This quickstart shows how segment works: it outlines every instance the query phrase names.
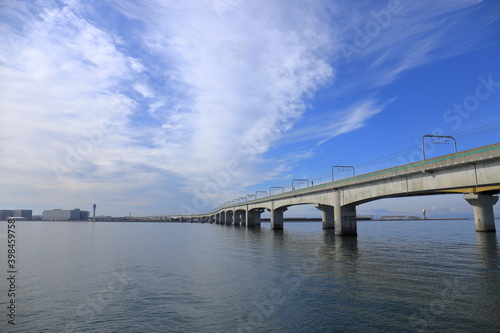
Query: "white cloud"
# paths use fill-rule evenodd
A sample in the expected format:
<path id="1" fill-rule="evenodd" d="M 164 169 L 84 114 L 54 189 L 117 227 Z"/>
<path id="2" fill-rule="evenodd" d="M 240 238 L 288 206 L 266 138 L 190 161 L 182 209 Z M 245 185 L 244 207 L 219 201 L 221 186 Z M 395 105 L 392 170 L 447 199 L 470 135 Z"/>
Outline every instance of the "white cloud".
<path id="1" fill-rule="evenodd" d="M 22 27 L 2 25 L 2 30 L 7 33 L 2 36 L 1 63 L 0 97 L 2 106 L 0 131 L 2 135 L 2 187 L 12 189 L 4 202 L 26 200 L 26 193 L 32 193 L 32 201 L 43 200 L 57 202 L 61 200 L 81 197 L 90 191 L 98 190 L 102 182 L 92 178 L 107 169 L 106 165 L 113 165 L 114 152 L 118 151 L 130 141 L 126 133 L 127 117 L 135 111 L 137 103 L 120 91 L 123 82 L 130 79 L 135 71 L 130 64 L 139 62 L 118 51 L 109 35 L 91 24 L 77 13 L 79 8 L 62 7 L 35 8 L 27 9 L 22 7 L 11 12 L 13 20 L 18 15 L 24 19 Z M 55 163 L 66 167 L 63 181 L 59 181 L 53 167 Z M 103 131 L 101 127 L 105 121 L 113 123 L 113 131 Z M 101 137 L 94 136 L 95 143 L 90 144 L 86 134 L 101 132 Z M 72 159 L 69 155 L 80 149 L 81 153 Z M 82 178 L 82 172 L 90 173 Z M 74 193 L 77 188 L 82 192 Z"/>
<path id="2" fill-rule="evenodd" d="M 341 94 L 350 91 L 361 85 L 369 85 L 375 88 L 383 86 L 392 82 L 402 73 L 410 69 L 436 61 L 452 57 L 470 51 L 479 45 L 485 34 L 485 27 L 491 24 L 491 18 L 486 18 L 479 24 L 475 23 L 473 27 L 465 22 L 469 16 L 482 1 L 474 0 L 417 1 L 402 0 L 393 2 L 399 4 L 396 11 L 391 13 L 388 9 L 389 0 L 371 8 L 362 7 L 355 3 L 345 6 L 339 14 L 345 13 L 342 24 L 338 26 L 341 46 L 334 63 L 349 63 L 348 68 L 356 67 L 356 73 L 352 71 L 351 83 L 337 91 Z"/>
<path id="3" fill-rule="evenodd" d="M 367 99 L 349 107 L 343 110 L 336 110 L 328 113 L 326 112 L 323 113 L 321 122 L 306 122 L 301 126 L 290 131 L 284 138 L 284 142 L 288 144 L 304 141 L 316 140 L 319 145 L 335 137 L 358 129 L 364 126 L 367 122 L 371 118 L 382 111 L 385 106 L 393 100 L 382 104 L 373 99 Z"/>
<path id="4" fill-rule="evenodd" d="M 138 92 L 145 98 L 151 98 L 155 97 L 155 95 L 153 91 L 147 85 L 143 83 L 135 83 L 134 85 L 133 83 L 133 88 Z"/>
<path id="5" fill-rule="evenodd" d="M 321 24 L 313 13 L 307 15 L 295 4 L 286 10 L 287 19 L 282 18 L 280 2 L 243 2 L 230 11 L 225 11 L 223 20 L 216 12 L 211 1 L 197 3 L 161 2 L 130 6 L 128 2 L 116 1 L 116 6 L 124 11 L 125 15 L 141 21 L 145 24 L 143 43 L 150 53 L 163 63 L 164 75 L 172 88 L 171 94 L 185 97 L 162 107 L 164 114 L 163 133 L 159 131 L 155 134 L 157 147 L 165 153 L 165 168 L 190 179 L 196 183 L 222 168 L 230 160 L 236 161 L 249 171 L 253 169 L 257 156 L 265 151 L 300 118 L 305 109 L 304 99 L 312 95 L 317 88 L 332 78 L 333 70 L 327 62 L 329 27 Z M 240 149 L 249 146 L 253 149 Z"/>

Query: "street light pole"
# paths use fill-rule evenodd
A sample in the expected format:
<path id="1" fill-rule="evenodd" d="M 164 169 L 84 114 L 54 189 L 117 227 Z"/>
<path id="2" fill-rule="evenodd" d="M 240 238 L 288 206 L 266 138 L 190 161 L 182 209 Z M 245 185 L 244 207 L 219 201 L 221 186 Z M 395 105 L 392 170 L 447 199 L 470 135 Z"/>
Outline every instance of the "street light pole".
<path id="1" fill-rule="evenodd" d="M 309 187 L 309 180 L 305 179 L 293 179 L 292 182 L 292 190 L 295 190 L 294 183 L 295 182 L 307 182 L 308 185 L 306 186 Z"/>
<path id="2" fill-rule="evenodd" d="M 257 199 L 259 194 L 264 194 L 263 198 L 264 197 L 267 197 L 267 192 L 265 191 L 256 191 L 255 196 Z"/>
<path id="3" fill-rule="evenodd" d="M 454 146 L 455 154 L 457 151 L 457 147 L 456 140 L 454 137 L 450 136 L 429 135 L 428 135 L 424 135 L 421 140 L 422 144 L 422 150 L 423 160 L 425 160 L 426 159 L 425 154 L 425 148 L 424 139 L 427 137 L 432 137 L 441 138 L 452 139 L 454 142 Z"/>
<path id="4" fill-rule="evenodd" d="M 338 165 L 340 166 L 333 166 L 332 169 L 332 181 L 334 181 L 334 168 L 341 168 L 345 169 L 347 168 L 351 168 L 353 172 L 353 178 L 355 175 L 355 168 L 352 166 L 342 166 Z"/>
<path id="5" fill-rule="evenodd" d="M 275 189 L 281 189 L 282 192 L 280 193 L 284 193 L 284 188 L 282 187 L 270 187 L 270 189 L 269 194 L 272 195 L 272 190 Z"/>

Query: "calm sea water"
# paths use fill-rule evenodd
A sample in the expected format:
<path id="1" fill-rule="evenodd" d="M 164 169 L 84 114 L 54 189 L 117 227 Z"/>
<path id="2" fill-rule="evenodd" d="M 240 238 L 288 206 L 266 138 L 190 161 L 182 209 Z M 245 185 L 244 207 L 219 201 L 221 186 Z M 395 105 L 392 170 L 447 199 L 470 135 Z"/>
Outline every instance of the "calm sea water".
<path id="1" fill-rule="evenodd" d="M 7 324 L 7 246 L 5 237 L 6 223 L 0 223 L 1 259 L 0 304 L 2 309 L 0 332 L 339 332 L 500 332 L 500 284 L 499 235 L 475 233 L 473 221 L 391 221 L 387 222 L 359 222 L 357 237 L 338 237 L 321 229 L 321 223 L 285 223 L 285 231 L 271 231 L 268 223 L 257 229 L 206 224 L 164 223 L 17 222 L 16 327 Z"/>

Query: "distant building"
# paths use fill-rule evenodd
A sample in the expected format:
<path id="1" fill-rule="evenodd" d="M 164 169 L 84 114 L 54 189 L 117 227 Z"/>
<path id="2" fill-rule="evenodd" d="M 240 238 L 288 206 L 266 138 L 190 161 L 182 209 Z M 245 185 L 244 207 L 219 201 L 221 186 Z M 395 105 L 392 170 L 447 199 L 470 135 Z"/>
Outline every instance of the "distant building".
<path id="1" fill-rule="evenodd" d="M 54 221 L 69 220 L 87 220 L 89 216 L 89 211 L 82 211 L 79 209 L 68 210 L 56 209 L 52 210 L 44 210 L 42 214 L 42 220 L 50 220 Z"/>
<path id="2" fill-rule="evenodd" d="M 89 218 L 90 214 L 90 212 L 89 211 L 85 211 L 81 210 L 80 213 L 80 220 L 87 220 Z"/>
<path id="3" fill-rule="evenodd" d="M 27 220 L 32 220 L 32 210 L 18 209 L 16 210 L 0 210 L 0 220 L 6 220 L 9 218 L 14 217 L 23 218 Z"/>
<path id="4" fill-rule="evenodd" d="M 381 216 L 380 220 L 402 220 L 406 219 L 406 216 Z"/>
<path id="5" fill-rule="evenodd" d="M 0 210 L 0 220 L 6 220 L 11 217 L 13 216 L 13 210 Z"/>
<path id="6" fill-rule="evenodd" d="M 13 217 L 20 217 L 24 218 L 28 220 L 32 220 L 32 210 L 26 210 L 20 209 L 22 210 L 14 210 L 14 214 Z"/>

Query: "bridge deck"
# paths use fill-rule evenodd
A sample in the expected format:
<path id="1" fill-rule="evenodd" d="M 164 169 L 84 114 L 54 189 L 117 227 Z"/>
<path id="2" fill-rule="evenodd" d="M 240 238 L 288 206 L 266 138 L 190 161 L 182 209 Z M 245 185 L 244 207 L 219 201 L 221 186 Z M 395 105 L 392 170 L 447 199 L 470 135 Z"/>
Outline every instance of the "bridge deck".
<path id="1" fill-rule="evenodd" d="M 472 164 L 470 163 L 485 162 L 500 157 L 500 143 L 496 143 L 490 145 L 442 156 L 404 165 L 381 170 L 331 182 L 300 189 L 294 190 L 244 202 L 226 206 L 225 208 L 238 207 L 244 204 L 255 204 L 269 201 L 273 199 L 291 197 L 302 194 L 314 193 L 320 191 L 338 189 L 370 182 L 421 173 L 428 173 L 448 168 L 455 165 Z M 498 183 L 485 190 L 500 190 L 500 169 L 499 171 Z M 457 190 L 449 189 L 445 191 L 464 193 L 469 192 Z"/>

